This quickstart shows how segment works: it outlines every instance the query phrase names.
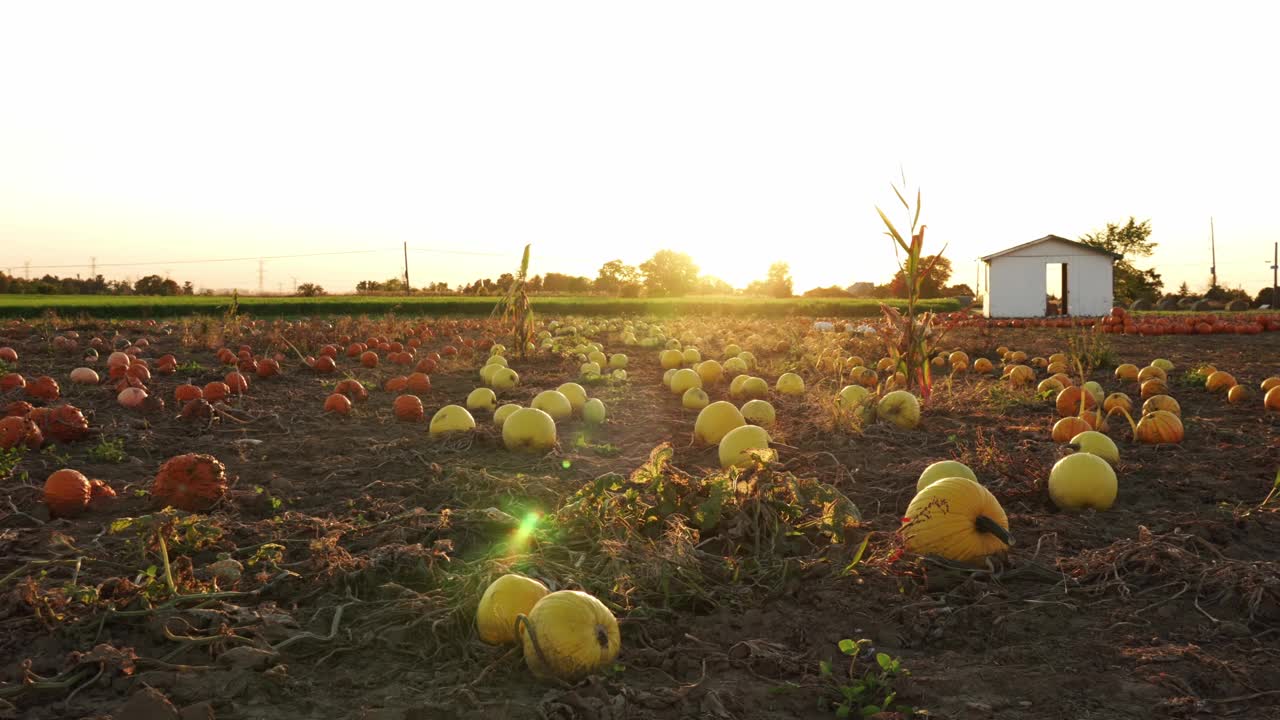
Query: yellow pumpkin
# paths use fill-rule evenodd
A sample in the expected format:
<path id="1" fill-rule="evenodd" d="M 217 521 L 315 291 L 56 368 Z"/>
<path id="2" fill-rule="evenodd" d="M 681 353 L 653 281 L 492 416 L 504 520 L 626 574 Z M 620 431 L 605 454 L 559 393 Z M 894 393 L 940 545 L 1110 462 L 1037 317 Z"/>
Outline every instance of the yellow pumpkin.
<path id="1" fill-rule="evenodd" d="M 776 411 L 769 402 L 759 399 L 752 399 L 745 403 L 740 410 L 745 421 L 751 424 L 766 428 L 772 427 L 776 420 Z"/>
<path id="2" fill-rule="evenodd" d="M 1158 379 L 1167 382 L 1167 373 L 1161 368 L 1153 366 L 1148 366 L 1141 369 L 1138 374 L 1137 379 L 1140 384 L 1151 379 Z"/>
<path id="3" fill-rule="evenodd" d="M 1147 444 L 1176 444 L 1182 442 L 1184 435 L 1184 428 L 1178 416 L 1168 411 L 1157 410 L 1143 416 L 1137 423 L 1134 432 L 1136 442 Z"/>
<path id="4" fill-rule="evenodd" d="M 1148 399 L 1157 395 L 1168 395 L 1169 389 L 1165 381 L 1158 378 L 1152 378 L 1142 383 L 1140 389 L 1140 395 L 1143 400 Z"/>
<path id="5" fill-rule="evenodd" d="M 753 455 L 772 457 L 773 451 L 769 449 L 770 438 L 768 432 L 757 425 L 743 425 L 728 432 L 719 442 L 718 451 L 719 460 L 722 468 L 737 467 L 745 467 L 755 462 Z"/>
<path id="6" fill-rule="evenodd" d="M 476 427 L 474 417 L 463 407 L 456 405 L 446 405 L 436 412 L 429 425 L 429 435 L 436 436 L 457 432 L 464 432 L 472 430 Z"/>
<path id="7" fill-rule="evenodd" d="M 555 420 L 545 411 L 533 407 L 516 409 L 502 424 L 502 434 L 504 446 L 509 450 L 525 450 L 539 452 L 551 449 L 556 443 L 557 433 Z"/>
<path id="8" fill-rule="evenodd" d="M 804 380 L 797 374 L 788 372 L 781 375 L 776 382 L 776 389 L 780 394 L 797 396 L 804 394 L 805 388 Z"/>
<path id="9" fill-rule="evenodd" d="M 993 364 L 988 358 L 978 358 L 973 363 L 973 372 L 985 374 L 993 372 Z"/>
<path id="10" fill-rule="evenodd" d="M 1227 396 L 1228 402 L 1233 403 L 1243 402 L 1249 398 L 1250 393 L 1247 387 L 1240 384 L 1238 384 L 1231 387 L 1228 391 Z"/>
<path id="11" fill-rule="evenodd" d="M 869 396 L 870 392 L 864 385 L 848 385 L 841 389 L 837 397 L 837 407 L 842 410 L 848 410 L 860 406 L 866 399 Z"/>
<path id="12" fill-rule="evenodd" d="M 1020 386 L 1030 384 L 1034 379 L 1034 371 L 1029 367 L 1025 365 L 1016 364 L 1008 367 L 1005 374 L 1010 383 L 1016 386 Z"/>
<path id="13" fill-rule="evenodd" d="M 1071 439 L 1070 446 L 1077 451 L 1096 455 L 1114 466 L 1119 460 L 1119 450 L 1115 443 L 1105 434 L 1093 430 L 1089 430 L 1080 433 Z"/>
<path id="14" fill-rule="evenodd" d="M 1177 416 L 1181 416 L 1180 404 L 1172 397 L 1168 395 L 1162 394 L 1153 396 L 1145 400 L 1142 410 L 1144 415 L 1159 410 L 1167 411 Z"/>
<path id="15" fill-rule="evenodd" d="M 921 491 L 930 484 L 936 481 L 950 477 L 963 477 L 977 482 L 978 478 L 972 469 L 966 465 L 954 460 L 944 460 L 933 463 L 924 469 L 918 479 L 917 486 L 917 492 Z"/>
<path id="16" fill-rule="evenodd" d="M 892 423 L 900 428 L 907 429 L 915 428 L 920 421 L 921 411 L 918 399 L 908 391 L 902 390 L 895 390 L 885 395 L 877 405 L 876 411 L 878 419 Z"/>
<path id="17" fill-rule="evenodd" d="M 476 623 L 480 639 L 489 645 L 505 645 L 517 642 L 516 617 L 530 613 L 535 605 L 549 593 L 548 588 L 539 581 L 516 574 L 508 574 L 500 577 L 489 585 L 482 596 L 477 610 Z"/>
<path id="18" fill-rule="evenodd" d="M 681 399 L 682 406 L 687 409 L 694 410 L 700 410 L 705 407 L 711 402 L 706 392 L 699 387 L 691 387 L 684 392 Z"/>
<path id="19" fill-rule="evenodd" d="M 1114 374 L 1117 380 L 1124 381 L 1138 381 L 1139 369 L 1135 364 L 1126 363 L 1117 366 Z"/>
<path id="20" fill-rule="evenodd" d="M 908 550 L 916 553 L 936 555 L 956 562 L 977 564 L 989 556 L 1005 552 L 1014 541 L 1008 532 L 1008 519 L 997 499 L 983 486 L 965 477 L 952 477 L 934 481 L 917 493 L 905 512 L 903 526 L 899 531 Z"/>
<path id="21" fill-rule="evenodd" d="M 595 597 L 580 591 L 563 590 L 548 594 L 536 603 L 528 614 L 518 616 L 516 622 L 527 665 L 536 676 L 574 682 L 608 667 L 618 655 L 621 641 L 616 619 L 607 607 Z"/>
<path id="22" fill-rule="evenodd" d="M 718 401 L 708 405 L 701 410 L 695 422 L 694 433 L 696 439 L 700 442 L 708 444 L 718 444 L 727 433 L 736 428 L 746 424 L 745 420 L 737 407 L 726 401 Z"/>
<path id="23" fill-rule="evenodd" d="M 1205 385 L 1206 389 L 1212 392 L 1226 391 L 1236 384 L 1235 378 L 1229 373 L 1220 370 L 1212 373 L 1207 377 Z"/>
<path id="24" fill-rule="evenodd" d="M 580 384 L 572 382 L 566 382 L 555 389 L 569 400 L 572 412 L 580 412 L 587 401 L 588 398 L 586 390 Z"/>
<path id="25" fill-rule="evenodd" d="M 1280 411 L 1280 384 L 1269 389 L 1264 397 L 1264 408 L 1268 410 Z"/>
<path id="26" fill-rule="evenodd" d="M 1081 510 L 1090 508 L 1098 510 L 1108 510 L 1114 503 L 1118 489 L 1117 477 L 1110 464 L 1102 458 L 1085 452 L 1080 452 L 1061 459 L 1052 468 L 1048 482 L 1049 495 L 1055 505 L 1064 510 Z"/>

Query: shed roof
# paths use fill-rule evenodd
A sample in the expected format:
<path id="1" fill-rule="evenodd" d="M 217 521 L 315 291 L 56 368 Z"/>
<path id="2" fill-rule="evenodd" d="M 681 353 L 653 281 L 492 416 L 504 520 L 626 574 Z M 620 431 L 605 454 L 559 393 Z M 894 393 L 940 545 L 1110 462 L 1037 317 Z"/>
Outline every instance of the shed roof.
<path id="1" fill-rule="evenodd" d="M 1051 234 L 1038 239 L 1012 247 L 980 258 L 985 262 L 989 262 L 993 259 L 1043 243 L 1053 241 L 1064 243 L 1089 252 L 1105 255 L 1117 260 L 1122 259 L 1122 255 Z"/>

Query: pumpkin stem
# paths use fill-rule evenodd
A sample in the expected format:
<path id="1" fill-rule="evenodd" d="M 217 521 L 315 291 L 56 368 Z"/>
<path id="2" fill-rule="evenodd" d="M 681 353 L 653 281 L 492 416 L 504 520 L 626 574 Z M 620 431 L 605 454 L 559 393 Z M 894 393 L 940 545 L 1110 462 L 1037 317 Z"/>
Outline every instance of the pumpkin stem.
<path id="1" fill-rule="evenodd" d="M 979 515 L 975 522 L 976 529 L 980 532 L 986 532 L 994 535 L 1002 541 L 1006 546 L 1012 546 L 1016 543 L 1013 538 L 1007 530 L 989 517 L 983 515 Z"/>
<path id="2" fill-rule="evenodd" d="M 1137 439 L 1137 432 L 1136 423 L 1133 419 L 1131 414 L 1122 407 L 1116 406 L 1108 413 L 1108 417 L 1112 414 L 1117 412 L 1123 415 L 1129 422 L 1135 443 Z"/>
<path id="3" fill-rule="evenodd" d="M 516 637 L 520 638 L 520 628 L 522 623 L 534 649 L 536 655 L 543 665 L 549 668 L 550 666 L 538 640 L 533 624 L 527 616 L 523 614 L 518 614 L 515 621 Z"/>

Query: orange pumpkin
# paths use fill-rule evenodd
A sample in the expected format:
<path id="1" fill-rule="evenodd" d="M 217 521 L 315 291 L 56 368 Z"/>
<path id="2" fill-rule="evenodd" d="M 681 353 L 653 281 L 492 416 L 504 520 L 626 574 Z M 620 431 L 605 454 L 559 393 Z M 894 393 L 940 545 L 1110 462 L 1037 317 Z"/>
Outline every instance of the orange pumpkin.
<path id="1" fill-rule="evenodd" d="M 1267 410 L 1280 411 L 1280 384 L 1269 389 L 1264 397 L 1264 406 Z"/>
<path id="2" fill-rule="evenodd" d="M 417 372 L 410 374 L 407 378 L 407 389 L 412 392 L 416 393 L 427 392 L 431 390 L 431 382 L 429 376 L 423 373 Z"/>
<path id="3" fill-rule="evenodd" d="M 1237 384 L 1234 377 L 1229 373 L 1220 370 L 1212 373 L 1207 377 L 1205 385 L 1206 389 L 1211 392 L 1216 392 L 1225 391 Z"/>
<path id="4" fill-rule="evenodd" d="M 203 391 L 198 387 L 191 384 L 183 384 L 175 388 L 174 397 L 178 403 L 186 403 L 192 400 L 203 397 Z"/>
<path id="5" fill-rule="evenodd" d="M 1167 411 L 1157 410 L 1143 416 L 1138 422 L 1135 431 L 1135 441 L 1147 444 L 1176 444 L 1182 442 L 1184 435 L 1184 429 L 1180 419 L 1175 415 Z"/>
<path id="6" fill-rule="evenodd" d="M 157 372 L 164 375 L 172 374 L 176 372 L 178 363 L 176 357 L 171 354 L 167 354 L 157 359 Z"/>
<path id="7" fill-rule="evenodd" d="M 60 395 L 60 388 L 55 379 L 46 375 L 40 377 L 33 381 L 27 383 L 25 391 L 28 396 L 47 401 L 56 400 Z"/>
<path id="8" fill-rule="evenodd" d="M 211 403 L 225 399 L 230 393 L 230 387 L 224 382 L 215 381 L 209 383 L 204 387 L 202 392 L 203 398 Z"/>
<path id="9" fill-rule="evenodd" d="M 358 402 L 365 402 L 368 398 L 368 393 L 365 387 L 357 380 L 349 378 L 339 382 L 335 388 L 334 392 L 348 397 L 351 401 Z"/>
<path id="10" fill-rule="evenodd" d="M 1237 403 L 1242 402 L 1248 399 L 1250 395 L 1248 388 L 1243 385 L 1238 384 L 1231 387 L 1227 394 L 1227 400 L 1231 403 Z"/>
<path id="11" fill-rule="evenodd" d="M 280 374 L 280 366 L 277 360 L 268 358 L 258 362 L 255 372 L 259 378 L 266 378 L 273 377 Z"/>
<path id="12" fill-rule="evenodd" d="M 1169 390 L 1166 382 L 1157 378 L 1152 378 L 1142 383 L 1140 390 L 1140 397 L 1144 400 L 1157 395 L 1167 395 Z"/>
<path id="13" fill-rule="evenodd" d="M 406 422 L 419 422 L 423 420 L 425 413 L 423 405 L 421 401 L 417 396 L 407 394 L 398 396 L 393 403 L 393 411 L 397 419 Z"/>
<path id="14" fill-rule="evenodd" d="M 180 417 L 185 420 L 206 419 L 212 417 L 213 409 L 209 402 L 202 397 L 197 397 L 186 402 L 183 406 L 180 412 Z"/>
<path id="15" fill-rule="evenodd" d="M 18 354 L 14 348 L 6 346 L 4 347 L 0 347 L 0 360 L 10 364 L 18 362 Z"/>
<path id="16" fill-rule="evenodd" d="M 28 402 L 19 400 L 11 403 L 7 406 L 4 412 L 4 416 L 11 416 L 26 417 L 33 411 L 33 406 Z"/>
<path id="17" fill-rule="evenodd" d="M 437 368 L 437 362 L 428 357 L 420 359 L 414 367 L 414 371 L 429 375 L 435 372 Z"/>
<path id="18" fill-rule="evenodd" d="M 1052 431 L 1052 438 L 1055 442 L 1066 443 L 1080 433 L 1093 429 L 1091 425 L 1081 417 L 1073 416 L 1060 418 L 1054 425 Z"/>
<path id="19" fill-rule="evenodd" d="M 49 410 L 41 415 L 40 420 L 36 421 L 45 436 L 61 442 L 73 442 L 84 439 L 88 435 L 90 430 L 88 422 L 81 410 L 71 404 L 64 404 Z"/>
<path id="20" fill-rule="evenodd" d="M 127 387 L 119 392 L 117 399 L 118 403 L 123 406 L 132 409 L 139 409 L 148 396 L 145 390 L 135 387 Z"/>
<path id="21" fill-rule="evenodd" d="M 79 471 L 68 469 L 57 470 L 47 478 L 44 488 L 44 502 L 53 517 L 73 517 L 83 512 L 88 506 L 92 493 L 90 481 Z"/>
<path id="22" fill-rule="evenodd" d="M 1142 411 L 1144 415 L 1159 410 L 1167 411 L 1177 416 L 1181 416 L 1180 404 L 1172 397 L 1168 395 L 1161 394 L 1152 396 L 1145 401 L 1143 405 Z"/>
<path id="23" fill-rule="evenodd" d="M 384 386 L 384 390 L 391 392 L 401 392 L 407 389 L 408 381 L 406 377 L 402 376 L 396 376 L 387 380 Z"/>
<path id="24" fill-rule="evenodd" d="M 1083 398 L 1086 410 L 1096 408 L 1097 403 L 1091 393 L 1084 392 L 1080 387 L 1072 385 L 1061 390 L 1056 397 L 1056 406 L 1059 416 L 1064 418 L 1077 415 L 1082 411 L 1081 403 Z"/>
<path id="25" fill-rule="evenodd" d="M 248 388 L 248 382 L 246 377 L 238 371 L 234 371 L 224 376 L 224 382 L 232 394 L 244 394 Z"/>
<path id="26" fill-rule="evenodd" d="M 212 456 L 204 454 L 183 454 L 170 459 L 162 465 L 152 485 L 151 494 L 165 504 L 190 512 L 206 511 L 225 495 L 227 488 L 227 481 L 223 464 Z"/>
<path id="27" fill-rule="evenodd" d="M 128 367 L 125 374 L 144 383 L 151 381 L 151 374 L 149 368 L 139 360 Z"/>
<path id="28" fill-rule="evenodd" d="M 352 343 L 347 346 L 346 353 L 347 357 L 352 358 L 360 357 L 368 349 L 363 343 Z M 363 358 L 361 358 L 362 363 L 363 365 Z"/>
<path id="29" fill-rule="evenodd" d="M 369 350 L 371 351 L 365 351 L 359 355 L 361 365 L 366 368 L 376 368 L 379 363 L 379 358 L 376 352 Z"/>
<path id="30" fill-rule="evenodd" d="M 336 369 L 336 364 L 333 357 L 329 355 L 323 355 L 315 359 L 312 368 L 315 372 L 322 374 L 333 373 Z"/>
<path id="31" fill-rule="evenodd" d="M 27 384 L 25 377 L 18 373 L 8 373 L 0 377 L 0 392 L 10 391 L 9 390 L 25 388 Z"/>
<path id="32" fill-rule="evenodd" d="M 344 416 L 349 414 L 352 408 L 352 402 L 346 395 L 336 392 L 328 396 L 324 404 L 324 412 L 333 412 Z"/>
<path id="33" fill-rule="evenodd" d="M 0 449 L 9 449 L 23 444 L 30 449 L 38 449 L 43 443 L 43 435 L 35 423 L 25 417 L 7 416 L 0 420 Z"/>

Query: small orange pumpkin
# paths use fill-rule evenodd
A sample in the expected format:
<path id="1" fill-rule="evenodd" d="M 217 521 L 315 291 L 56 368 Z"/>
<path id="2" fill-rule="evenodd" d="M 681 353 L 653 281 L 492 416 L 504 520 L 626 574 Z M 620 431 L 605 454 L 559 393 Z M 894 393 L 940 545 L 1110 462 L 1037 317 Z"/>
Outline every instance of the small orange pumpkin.
<path id="1" fill-rule="evenodd" d="M 1245 401 L 1250 397 L 1250 393 L 1247 387 L 1241 384 L 1233 385 L 1228 391 L 1227 396 L 1228 403 L 1237 403 Z"/>
<path id="2" fill-rule="evenodd" d="M 176 387 L 173 396 L 178 403 L 185 403 L 195 399 L 203 397 L 203 392 L 199 387 L 191 384 L 183 384 Z"/>
<path id="3" fill-rule="evenodd" d="M 417 393 L 430 391 L 431 387 L 431 382 L 429 376 L 423 373 L 418 372 L 414 372 L 407 377 L 407 389 L 412 392 Z"/>
<path id="4" fill-rule="evenodd" d="M 82 513 L 88 506 L 92 493 L 90 481 L 79 471 L 68 469 L 61 469 L 53 473 L 47 478 L 44 488 L 44 502 L 49 509 L 51 515 L 55 517 L 74 517 Z"/>
<path id="5" fill-rule="evenodd" d="M 258 362 L 255 372 L 259 378 L 266 378 L 273 377 L 280 374 L 280 366 L 277 360 L 268 358 Z"/>
<path id="6" fill-rule="evenodd" d="M 223 464 L 211 455 L 191 453 L 177 456 L 166 461 L 161 467 L 152 485 L 151 494 L 165 504 L 190 512 L 201 512 L 208 509 L 225 495 L 227 488 L 227 481 Z"/>
<path id="7" fill-rule="evenodd" d="M 336 392 L 328 396 L 324 404 L 324 412 L 332 412 L 344 416 L 349 414 L 352 408 L 352 402 L 346 395 Z"/>
<path id="8" fill-rule="evenodd" d="M 47 401 L 57 400 L 60 396 L 60 387 L 54 378 L 44 375 L 26 384 L 25 392 L 28 396 Z"/>
<path id="9" fill-rule="evenodd" d="M 0 377 L 0 392 L 10 391 L 9 390 L 25 388 L 27 384 L 25 377 L 18 373 L 8 373 Z"/>
<path id="10" fill-rule="evenodd" d="M 230 393 L 230 388 L 226 383 L 218 381 L 207 383 L 202 391 L 203 398 L 211 403 L 225 399 Z"/>
<path id="11" fill-rule="evenodd" d="M 1264 406 L 1267 410 L 1280 411 L 1280 385 L 1276 385 L 1267 391 L 1264 397 Z"/>
<path id="12" fill-rule="evenodd" d="M 336 364 L 333 357 L 329 355 L 322 355 L 316 359 L 312 365 L 312 369 L 316 372 L 322 374 L 333 373 L 336 369 Z"/>
<path id="13" fill-rule="evenodd" d="M 1052 438 L 1055 442 L 1062 443 L 1067 443 L 1079 433 L 1094 429 L 1084 418 L 1074 416 L 1060 418 L 1054 425 L 1052 429 Z"/>
<path id="14" fill-rule="evenodd" d="M 338 383 L 333 392 L 344 395 L 354 402 L 365 402 L 368 398 L 368 393 L 365 387 L 359 381 L 349 378 Z"/>
<path id="15" fill-rule="evenodd" d="M 185 420 L 204 419 L 210 418 L 213 413 L 213 409 L 209 402 L 202 397 L 197 397 L 186 402 L 183 406 L 180 412 L 180 417 Z"/>
<path id="16" fill-rule="evenodd" d="M 359 356 L 361 365 L 366 368 L 376 368 L 379 363 L 379 358 L 376 352 L 369 350 L 370 351 L 365 351 Z"/>
<path id="17" fill-rule="evenodd" d="M 18 354 L 14 348 L 7 346 L 0 347 L 0 360 L 10 364 L 18 362 Z"/>
<path id="18" fill-rule="evenodd" d="M 0 420 L 0 449 L 9 449 L 23 444 L 30 449 L 38 449 L 43 443 L 43 436 L 37 425 L 27 418 L 10 415 Z"/>
<path id="19" fill-rule="evenodd" d="M 1225 391 L 1237 384 L 1234 377 L 1229 373 L 1220 370 L 1212 373 L 1206 378 L 1205 386 L 1208 391 L 1213 392 Z"/>
<path id="20" fill-rule="evenodd" d="M 1082 409 L 1081 405 L 1082 397 L 1085 404 L 1084 409 L 1094 409 L 1097 404 L 1091 393 L 1084 392 L 1080 387 L 1072 385 L 1065 388 L 1058 393 L 1055 403 L 1059 416 L 1064 418 L 1078 415 Z"/>
<path id="21" fill-rule="evenodd" d="M 408 388 L 408 379 L 404 376 L 396 376 L 387 380 L 384 386 L 384 390 L 391 392 L 401 392 Z"/>
<path id="22" fill-rule="evenodd" d="M 1167 395 L 1169 390 L 1165 381 L 1157 378 L 1152 378 L 1142 383 L 1140 389 L 1140 397 L 1145 400 L 1157 395 Z"/>
<path id="23" fill-rule="evenodd" d="M 234 371 L 227 374 L 224 378 L 224 382 L 232 394 L 244 394 L 248 388 L 248 382 L 246 377 L 238 371 Z"/>
<path id="24" fill-rule="evenodd" d="M 423 405 L 421 401 L 417 396 L 407 394 L 398 396 L 393 403 L 393 411 L 397 419 L 406 422 L 419 422 L 423 420 L 425 413 Z"/>

